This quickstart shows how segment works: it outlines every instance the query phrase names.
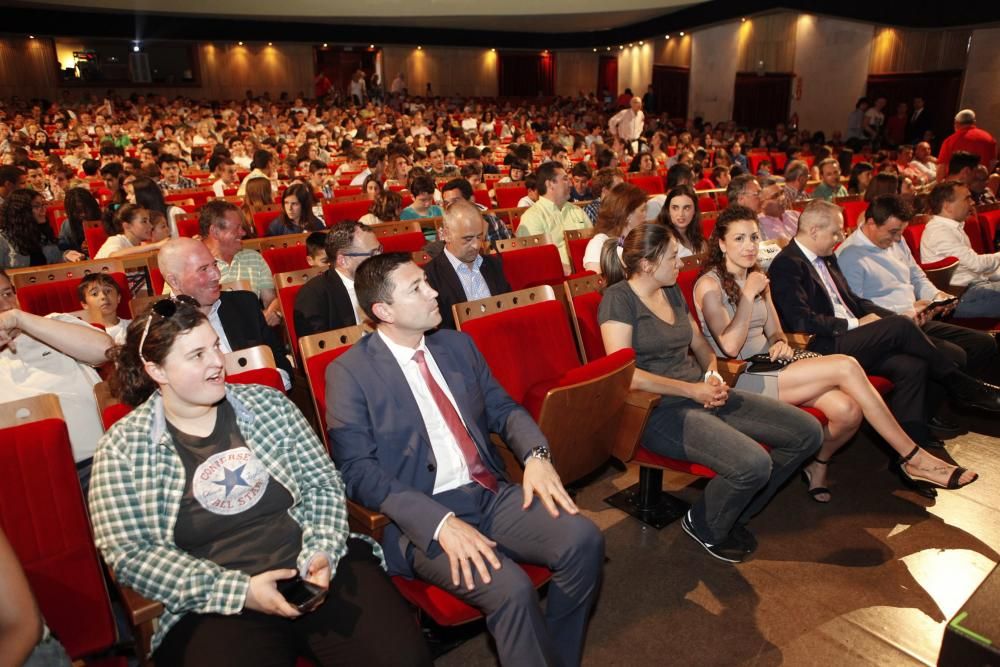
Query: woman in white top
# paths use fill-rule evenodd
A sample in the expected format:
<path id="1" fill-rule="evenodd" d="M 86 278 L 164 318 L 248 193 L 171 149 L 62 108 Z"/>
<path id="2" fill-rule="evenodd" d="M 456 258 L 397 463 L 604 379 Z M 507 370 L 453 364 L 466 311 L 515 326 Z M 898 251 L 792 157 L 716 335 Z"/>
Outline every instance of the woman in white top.
<path id="1" fill-rule="evenodd" d="M 386 189 L 381 191 L 376 197 L 367 213 L 360 218 L 359 222 L 366 225 L 374 225 L 399 220 L 401 212 L 403 208 L 403 200 L 401 195 L 397 192 Z M 338 222 L 335 219 L 331 224 Z"/>
<path id="2" fill-rule="evenodd" d="M 631 183 L 620 183 L 609 191 L 603 199 L 595 224 L 596 232 L 587 245 L 583 261 L 583 269 L 601 274 L 600 260 L 604 243 L 610 238 L 623 238 L 634 228 L 645 221 L 646 205 L 646 193 Z M 622 249 L 619 245 L 618 256 L 622 255 Z"/>
<path id="3" fill-rule="evenodd" d="M 686 185 L 674 187 L 667 195 L 657 221 L 673 230 L 675 238 L 679 241 L 678 258 L 683 258 L 694 255 L 702 256 L 708 252 L 708 247 L 703 236 L 697 195 L 691 187 Z"/>
<path id="4" fill-rule="evenodd" d="M 101 246 L 94 259 L 117 258 L 156 250 L 165 243 L 166 239 L 156 243 L 149 243 L 152 239 L 153 226 L 150 220 L 150 212 L 145 208 L 132 204 L 126 204 L 119 209 L 112 220 L 110 228 L 105 228 L 109 233 L 109 237 Z"/>
<path id="5" fill-rule="evenodd" d="M 802 473 L 812 498 L 819 503 L 830 502 L 831 494 L 826 485 L 829 458 L 855 434 L 863 418 L 867 419 L 874 429 L 901 457 L 900 473 L 907 484 L 929 485 L 944 488 L 957 488 L 976 480 L 976 474 L 946 463 L 923 450 L 910 438 L 895 419 L 859 364 L 853 357 L 838 354 L 797 360 L 779 370 L 764 374 L 744 373 L 737 382 L 737 388 L 764 394 L 789 404 L 818 408 L 828 417 L 822 448 Z M 768 278 L 756 263 L 761 238 L 755 213 L 749 208 L 734 205 L 721 213 L 709 242 L 710 253 L 694 291 L 694 300 L 704 334 L 718 354 L 729 357 L 745 358 L 765 352 L 771 360 L 791 360 L 794 354 L 781 327 L 770 293 Z"/>

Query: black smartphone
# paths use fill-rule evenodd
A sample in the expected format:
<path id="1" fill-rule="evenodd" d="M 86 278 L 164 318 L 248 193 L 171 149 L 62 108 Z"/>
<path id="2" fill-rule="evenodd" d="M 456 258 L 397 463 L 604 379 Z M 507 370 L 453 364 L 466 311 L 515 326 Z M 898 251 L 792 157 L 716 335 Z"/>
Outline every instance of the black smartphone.
<path id="1" fill-rule="evenodd" d="M 311 583 L 297 575 L 293 578 L 277 581 L 277 590 L 290 604 L 301 612 L 308 612 L 315 608 L 325 597 L 328 590 Z"/>
<path id="2" fill-rule="evenodd" d="M 930 307 L 941 307 L 950 305 L 958 301 L 958 297 L 951 297 L 941 300 L 935 300 L 930 303 Z"/>

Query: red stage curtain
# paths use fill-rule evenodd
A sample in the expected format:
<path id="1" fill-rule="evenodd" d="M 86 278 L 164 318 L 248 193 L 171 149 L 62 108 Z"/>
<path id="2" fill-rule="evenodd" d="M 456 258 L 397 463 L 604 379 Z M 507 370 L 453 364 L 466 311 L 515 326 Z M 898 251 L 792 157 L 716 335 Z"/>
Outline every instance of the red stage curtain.
<path id="1" fill-rule="evenodd" d="M 499 53 L 497 66 L 499 95 L 503 97 L 525 97 L 550 96 L 554 95 L 555 69 L 555 54 L 507 53 Z"/>

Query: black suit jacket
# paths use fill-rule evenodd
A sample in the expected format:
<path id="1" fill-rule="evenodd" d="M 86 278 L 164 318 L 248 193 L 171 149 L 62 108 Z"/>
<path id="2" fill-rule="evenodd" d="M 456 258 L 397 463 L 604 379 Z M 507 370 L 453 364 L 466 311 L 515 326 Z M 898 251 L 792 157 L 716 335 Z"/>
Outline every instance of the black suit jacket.
<path id="1" fill-rule="evenodd" d="M 821 353 L 830 353 L 834 347 L 834 338 L 848 332 L 848 321 L 834 316 L 834 308 L 823 281 L 817 270 L 793 240 L 773 260 L 768 271 L 772 297 L 783 327 L 786 331 L 816 334 L 810 348 Z M 850 288 L 840 269 L 835 255 L 824 258 L 836 286 L 848 309 L 859 319 L 873 312 L 881 317 L 890 316 L 894 313 L 856 295 Z"/>
<path id="2" fill-rule="evenodd" d="M 268 326 L 264 318 L 260 302 L 255 293 L 247 291 L 223 291 L 220 296 L 218 315 L 231 348 L 235 351 L 264 344 L 271 348 L 277 367 L 287 372 L 290 381 L 293 374 L 283 343 L 272 328 Z"/>
<path id="3" fill-rule="evenodd" d="M 438 294 L 438 300 L 442 321 L 440 328 L 447 329 L 456 329 L 455 325 L 452 306 L 469 300 L 455 270 L 443 250 L 424 267 L 428 282 Z M 502 261 L 498 255 L 484 256 L 480 271 L 492 296 L 509 292 L 511 288 L 503 273 Z"/>
<path id="4" fill-rule="evenodd" d="M 299 337 L 349 326 L 357 324 L 356 314 L 347 289 L 336 270 L 332 268 L 309 280 L 297 293 L 294 306 L 294 324 L 296 333 Z"/>
<path id="5" fill-rule="evenodd" d="M 906 136 L 908 141 L 914 144 L 923 140 L 925 132 L 933 129 L 932 123 L 927 109 L 924 108 L 916 120 L 912 120 L 913 114 L 911 110 L 906 129 Z"/>

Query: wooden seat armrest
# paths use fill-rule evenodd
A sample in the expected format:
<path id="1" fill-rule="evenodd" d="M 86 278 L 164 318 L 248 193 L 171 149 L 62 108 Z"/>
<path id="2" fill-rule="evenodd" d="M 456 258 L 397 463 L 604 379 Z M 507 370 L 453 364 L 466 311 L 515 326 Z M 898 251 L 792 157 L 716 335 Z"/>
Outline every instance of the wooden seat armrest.
<path id="1" fill-rule="evenodd" d="M 811 334 L 798 332 L 794 332 L 790 333 L 785 333 L 790 346 L 801 349 L 806 349 L 815 337 L 815 334 Z"/>
<path id="2" fill-rule="evenodd" d="M 162 603 L 153 601 L 146 598 L 130 587 L 116 583 L 119 592 L 128 614 L 130 622 L 133 627 L 139 626 L 149 622 L 157 618 L 162 615 L 164 608 Z"/>
<path id="3" fill-rule="evenodd" d="M 743 360 L 719 357 L 718 362 L 719 373 L 722 375 L 724 380 L 729 387 L 734 387 L 739 378 L 748 366 L 747 362 Z"/>
<path id="4" fill-rule="evenodd" d="M 639 390 L 632 390 L 627 394 L 617 437 L 612 453 L 615 458 L 625 463 L 631 460 L 640 444 L 642 435 L 651 412 L 659 403 L 661 399 L 660 395 Z"/>
<path id="5" fill-rule="evenodd" d="M 347 500 L 349 524 L 352 530 L 362 534 L 368 535 L 377 541 L 381 541 L 383 530 L 391 522 L 386 515 L 380 513 L 369 509 L 353 501 Z"/>

